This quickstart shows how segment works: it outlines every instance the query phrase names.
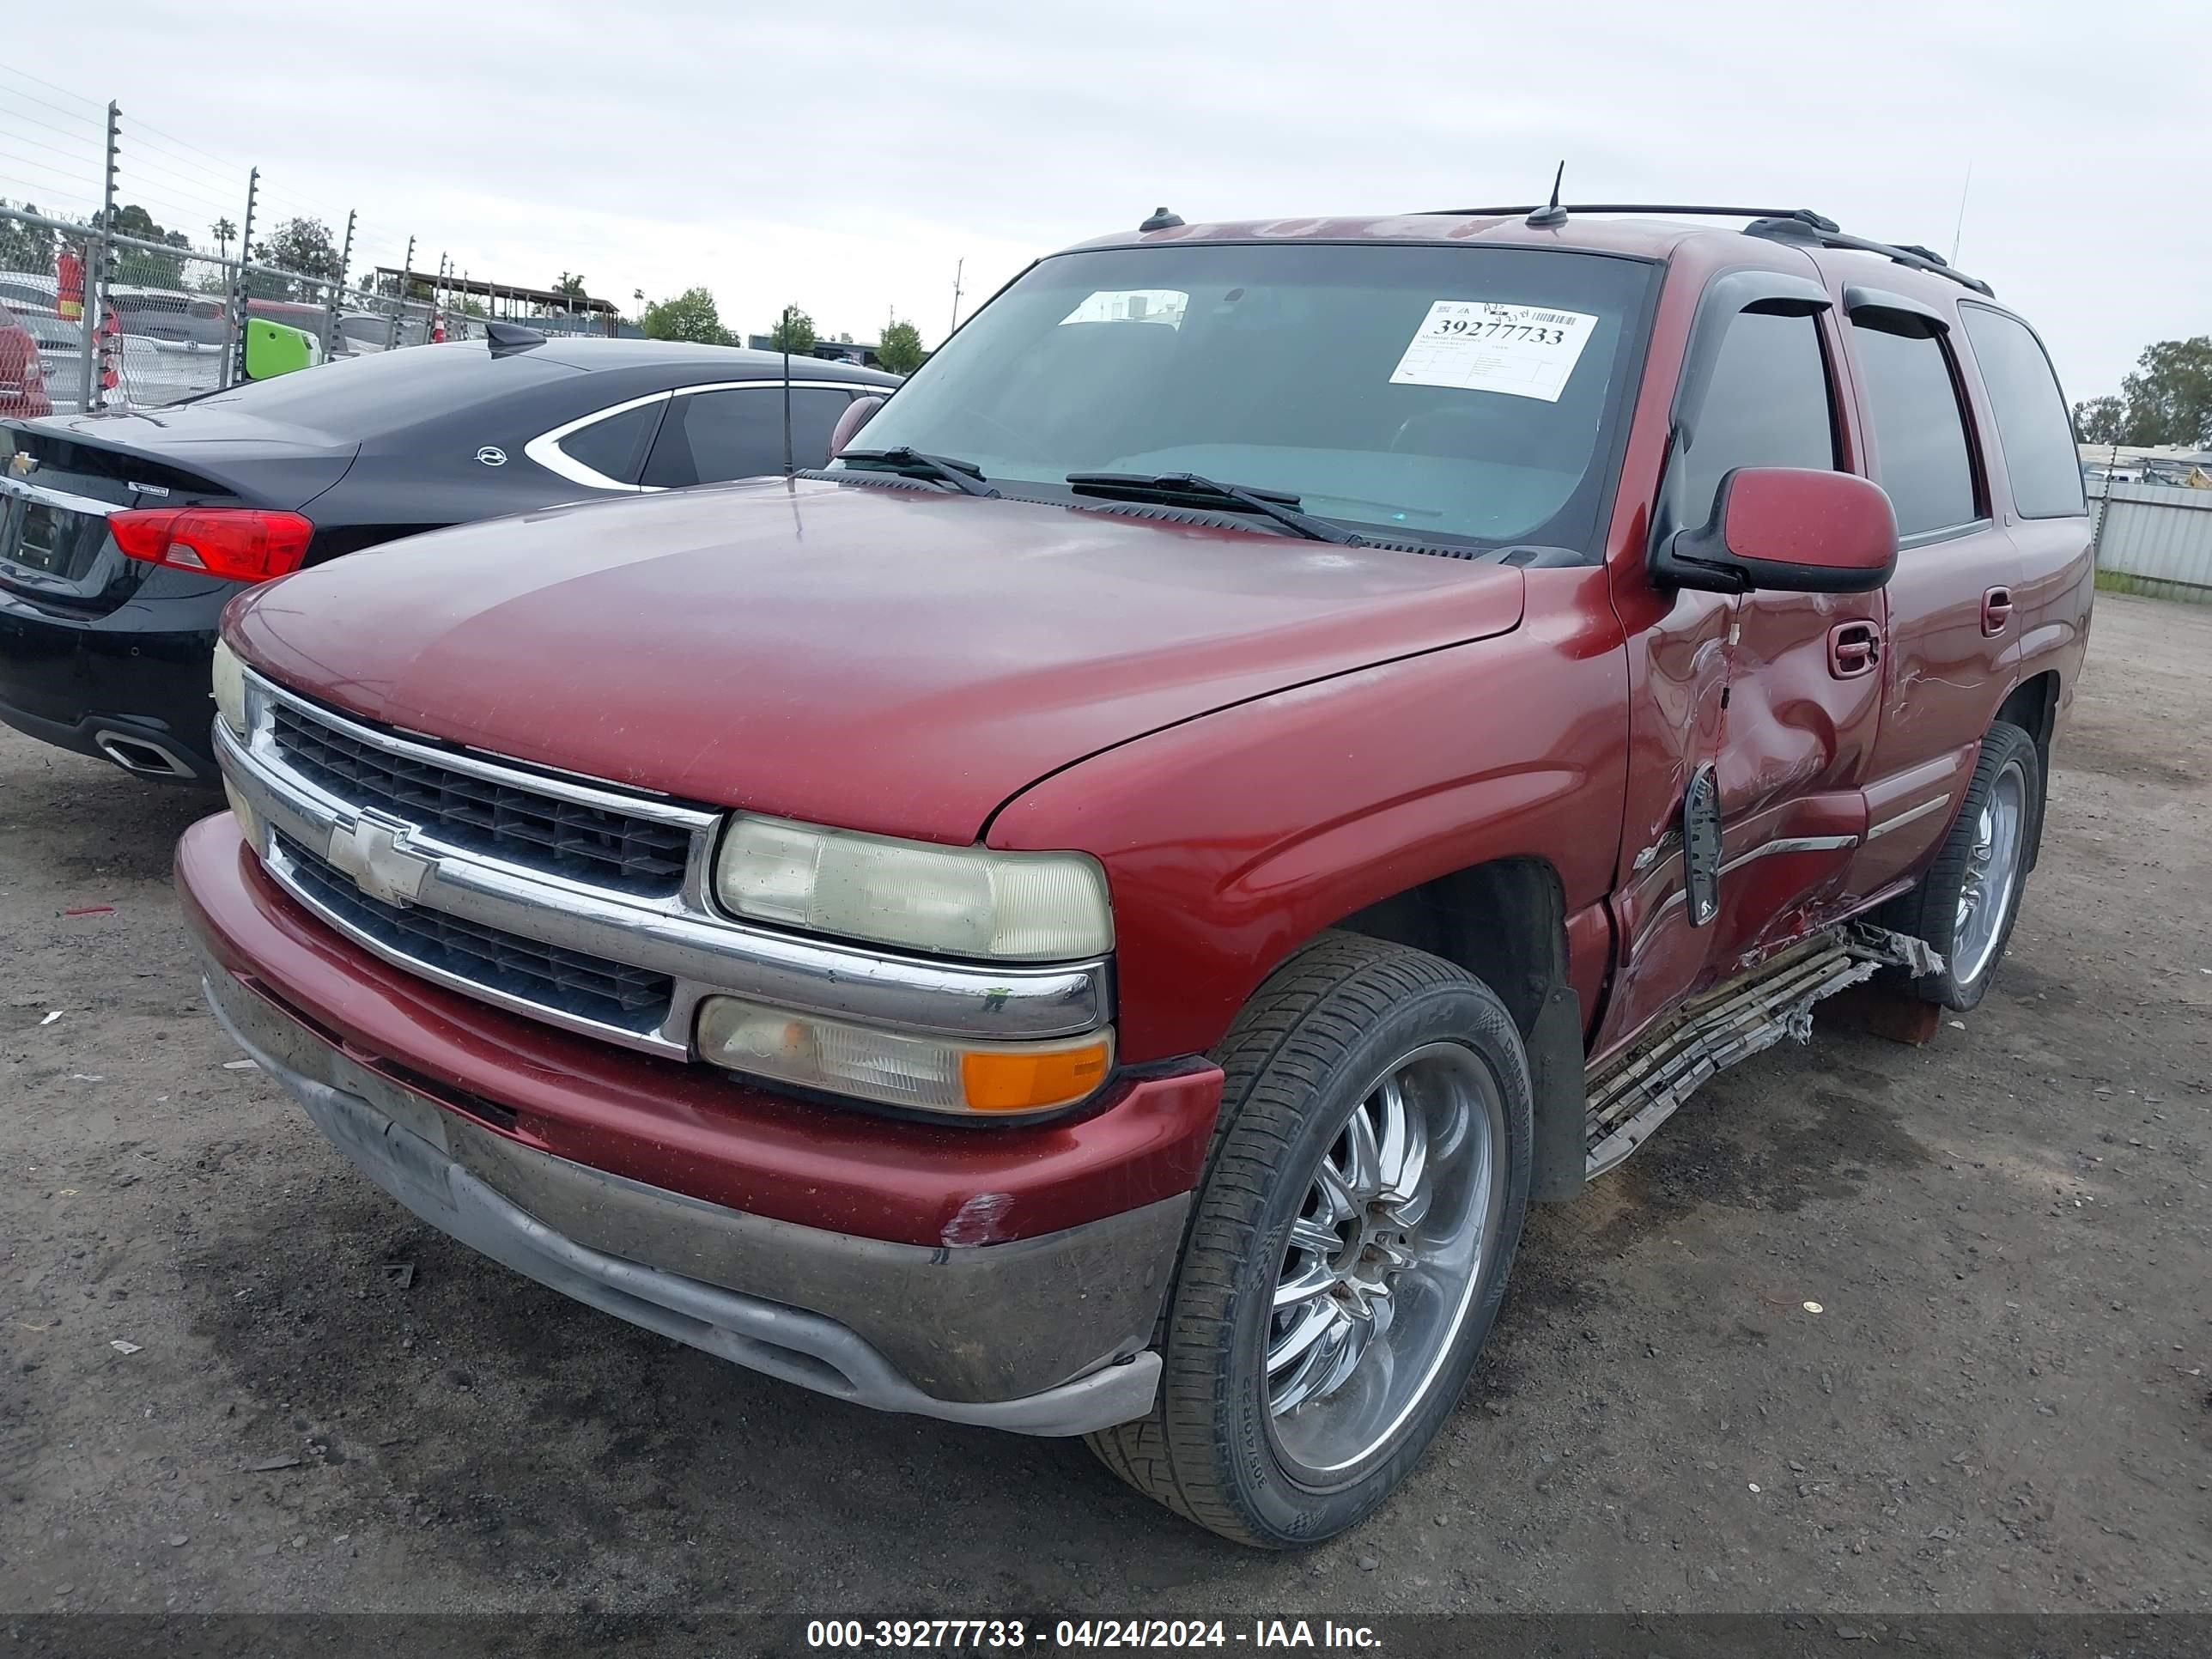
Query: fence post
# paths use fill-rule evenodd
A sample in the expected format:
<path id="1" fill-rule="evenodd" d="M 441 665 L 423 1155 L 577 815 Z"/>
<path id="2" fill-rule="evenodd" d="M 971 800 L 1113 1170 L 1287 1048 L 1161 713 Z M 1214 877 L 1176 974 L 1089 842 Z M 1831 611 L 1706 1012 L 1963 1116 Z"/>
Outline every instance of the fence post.
<path id="1" fill-rule="evenodd" d="M 335 281 L 328 290 L 325 349 L 326 356 L 337 355 L 339 333 L 338 321 L 342 294 L 349 262 L 357 210 L 349 210 Z"/>
<path id="2" fill-rule="evenodd" d="M 112 100 L 107 107 L 102 206 L 97 241 L 89 245 L 83 312 L 82 319 L 80 409 L 88 413 L 100 404 L 96 382 L 97 341 L 102 316 L 106 309 L 106 290 L 112 279 L 109 268 L 112 258 L 116 182 L 118 178 L 118 105 Z"/>
<path id="3" fill-rule="evenodd" d="M 416 245 L 416 238 L 410 234 L 404 260 L 390 326 L 388 349 L 397 349 L 400 344 L 401 330 L 410 285 L 412 258 Z"/>
<path id="4" fill-rule="evenodd" d="M 257 204 L 258 167 L 250 169 L 248 190 L 244 220 L 240 233 L 240 249 L 229 307 L 232 333 L 231 347 L 226 352 L 222 385 L 226 387 L 245 379 L 247 264 L 251 255 L 251 239 Z"/>

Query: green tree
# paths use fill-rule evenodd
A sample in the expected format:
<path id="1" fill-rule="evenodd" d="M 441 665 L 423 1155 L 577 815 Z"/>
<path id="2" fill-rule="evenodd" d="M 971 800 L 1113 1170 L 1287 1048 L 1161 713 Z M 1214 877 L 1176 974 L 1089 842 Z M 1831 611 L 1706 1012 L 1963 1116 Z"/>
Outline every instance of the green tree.
<path id="1" fill-rule="evenodd" d="M 46 228 L 11 219 L 0 219 L 0 268 L 48 274 L 56 270 L 57 234 Z M 13 203 L 0 201 L 0 206 L 18 206 L 24 212 L 36 214 L 40 210 L 30 202 Z"/>
<path id="2" fill-rule="evenodd" d="M 2212 447 L 2212 336 L 2202 336 L 2160 343 L 2148 348 L 2138 361 L 2138 369 L 2124 379 L 2122 391 L 2141 442 L 2175 445 L 2199 448 Z"/>
<path id="3" fill-rule="evenodd" d="M 2144 349 L 2135 370 L 2124 378 L 2119 396 L 2095 398 L 2075 406 L 2075 420 L 2084 441 L 2146 446 L 2171 445 L 2193 448 L 2212 447 L 2212 335 L 2157 343 Z"/>
<path id="4" fill-rule="evenodd" d="M 793 355 L 811 355 L 817 339 L 813 319 L 793 304 L 786 307 L 769 335 L 772 349 L 787 350 Z"/>
<path id="5" fill-rule="evenodd" d="M 2116 396 L 2105 396 L 2077 404 L 2073 410 L 2079 439 L 2085 443 L 2113 444 L 2126 442 L 2127 407 L 2124 399 Z"/>
<path id="6" fill-rule="evenodd" d="M 218 243 L 219 253 L 227 259 L 229 244 L 238 234 L 237 227 L 227 217 L 221 217 L 208 228 Z"/>
<path id="7" fill-rule="evenodd" d="M 729 337 L 721 325 L 713 294 L 704 287 L 692 287 L 676 297 L 646 305 L 641 320 L 641 331 L 649 338 L 709 343 L 726 343 Z"/>
<path id="8" fill-rule="evenodd" d="M 153 253 L 138 247 L 115 248 L 115 275 L 123 283 L 173 289 L 183 287 L 184 261 L 181 254 Z M 116 233 L 140 241 L 159 243 L 181 249 L 190 249 L 190 240 L 184 234 L 165 229 L 143 205 L 133 204 L 116 209 L 112 227 Z M 102 216 L 95 214 L 91 223 L 97 228 Z"/>
<path id="9" fill-rule="evenodd" d="M 249 294 L 262 298 L 318 300 L 322 297 L 321 283 L 334 279 L 338 274 L 339 258 L 327 227 L 321 220 L 297 216 L 280 225 L 270 237 L 255 246 L 251 256 L 255 261 L 311 280 L 295 283 L 261 272 L 248 273 Z"/>
<path id="10" fill-rule="evenodd" d="M 888 324 L 883 332 L 878 349 L 878 362 L 886 371 L 902 375 L 911 374 L 925 362 L 926 356 L 918 328 L 911 321 L 894 320 Z"/>
<path id="11" fill-rule="evenodd" d="M 575 301 L 582 301 L 588 297 L 586 291 L 584 276 L 580 274 L 573 274 L 563 271 L 554 287 L 554 290 Z"/>

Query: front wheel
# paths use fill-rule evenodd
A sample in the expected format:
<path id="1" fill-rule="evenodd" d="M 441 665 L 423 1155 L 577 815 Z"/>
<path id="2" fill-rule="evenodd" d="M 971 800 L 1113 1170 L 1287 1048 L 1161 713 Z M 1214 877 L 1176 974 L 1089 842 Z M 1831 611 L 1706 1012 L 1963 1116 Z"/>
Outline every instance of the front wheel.
<path id="1" fill-rule="evenodd" d="M 1488 988 L 1443 960 L 1403 946 L 1334 933 L 1300 951 L 1254 996 L 1224 1046 L 1224 1115 L 1163 1326 L 1164 1381 L 1152 1415 L 1090 1437 L 1101 1459 L 1138 1489 L 1225 1538 L 1267 1548 L 1316 1544 L 1370 1514 L 1407 1474 L 1453 1409 L 1496 1313 L 1526 1211 L 1534 1111 L 1526 1054 L 1511 1017 Z"/>

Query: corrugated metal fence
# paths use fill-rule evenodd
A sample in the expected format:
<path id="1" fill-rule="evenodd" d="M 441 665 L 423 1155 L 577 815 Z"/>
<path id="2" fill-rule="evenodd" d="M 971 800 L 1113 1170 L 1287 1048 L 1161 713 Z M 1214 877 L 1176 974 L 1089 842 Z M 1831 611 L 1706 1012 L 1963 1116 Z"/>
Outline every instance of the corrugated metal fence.
<path id="1" fill-rule="evenodd" d="M 2090 481 L 2087 489 L 2095 528 L 2099 586 L 2199 603 L 2212 603 L 2212 489 Z"/>

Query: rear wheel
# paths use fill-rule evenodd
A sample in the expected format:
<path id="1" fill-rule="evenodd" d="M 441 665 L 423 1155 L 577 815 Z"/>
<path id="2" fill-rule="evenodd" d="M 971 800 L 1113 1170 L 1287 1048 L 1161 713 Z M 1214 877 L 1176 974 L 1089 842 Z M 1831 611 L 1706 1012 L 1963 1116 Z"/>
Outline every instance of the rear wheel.
<path id="1" fill-rule="evenodd" d="M 1987 734 L 1962 806 L 1933 865 L 1915 888 L 1895 902 L 1886 920 L 1897 930 L 1923 939 L 1943 956 L 1943 970 L 1910 981 L 1914 994 L 1961 1012 L 1977 1006 L 1993 981 L 2017 915 L 2040 808 L 2043 783 L 2039 755 L 2033 738 L 2022 729 L 2000 721 Z"/>
<path id="2" fill-rule="evenodd" d="M 1094 1450 L 1123 1479 L 1166 1505 L 1229 1539 L 1268 1548 L 1317 1543 L 1364 1518 L 1406 1477 L 1454 1407 L 1496 1313 L 1526 1210 L 1533 1108 L 1525 1052 L 1510 1015 L 1488 988 L 1442 959 L 1401 946 L 1333 933 L 1297 953 L 1254 996 L 1224 1047 L 1224 1112 L 1162 1329 L 1164 1376 L 1152 1416 L 1091 1437 Z"/>

